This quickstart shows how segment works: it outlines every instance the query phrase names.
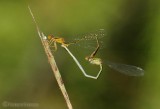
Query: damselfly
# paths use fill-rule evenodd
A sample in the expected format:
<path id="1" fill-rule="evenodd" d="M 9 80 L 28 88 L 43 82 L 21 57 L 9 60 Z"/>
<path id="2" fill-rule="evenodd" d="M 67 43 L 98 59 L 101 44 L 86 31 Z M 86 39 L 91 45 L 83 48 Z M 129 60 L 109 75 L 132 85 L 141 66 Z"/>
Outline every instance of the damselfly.
<path id="1" fill-rule="evenodd" d="M 93 32 L 80 36 L 82 37 L 76 38 L 71 42 L 66 42 L 64 38 L 55 36 L 53 35 L 48 35 L 48 37 L 47 37 L 50 47 L 53 47 L 54 49 L 55 52 L 57 49 L 57 43 L 58 43 L 67 47 L 72 44 L 78 45 L 79 46 L 83 46 L 85 48 L 95 48 L 96 46 L 95 47 L 96 43 L 96 38 L 95 40 L 96 36 L 98 39 L 102 39 L 104 36 L 104 29 L 101 29 L 97 30 Z M 99 42 L 102 46 L 103 41 L 99 41 Z"/>
<path id="2" fill-rule="evenodd" d="M 55 37 L 51 35 L 48 36 L 49 44 L 52 45 L 50 44 L 54 43 L 54 47 L 56 51 L 57 50 L 57 46 L 56 43 L 62 44 L 61 45 L 62 47 L 66 49 L 68 53 L 69 53 L 80 69 L 84 75 L 85 76 L 89 78 L 97 79 L 101 73 L 102 71 L 102 67 L 103 69 L 102 64 L 105 64 L 103 63 L 102 63 L 102 59 L 100 58 L 96 58 L 95 56 L 100 48 L 99 39 L 98 40 L 99 34 L 91 34 L 91 36 L 86 36 L 80 39 L 78 39 L 75 41 L 68 43 L 66 43 L 64 39 L 60 37 Z M 95 40 L 96 42 L 97 48 L 96 46 L 95 50 L 88 56 L 84 58 L 92 64 L 100 66 L 100 69 L 97 75 L 96 76 L 88 75 L 85 71 L 82 66 L 76 58 L 70 51 L 68 48 L 68 46 L 72 44 L 76 44 L 82 41 L 86 41 L 87 40 Z M 121 73 L 125 74 L 129 76 L 143 76 L 144 74 L 144 70 L 141 68 L 136 66 L 124 64 L 115 63 L 108 61 L 105 63 L 111 68 Z M 99 35 L 102 36 L 104 36 L 104 34 Z"/>
<path id="3" fill-rule="evenodd" d="M 125 74 L 129 76 L 143 76 L 144 74 L 144 70 L 141 68 L 136 66 L 124 64 L 109 62 L 111 61 L 107 61 L 106 64 L 111 68 L 121 73 Z M 87 56 L 88 57 L 84 58 L 92 64 L 102 66 L 103 62 L 102 64 L 102 59 L 100 58 L 95 58 L 95 56 L 98 51 L 100 46 L 98 40 L 98 38 L 96 38 L 97 43 L 97 47 L 96 48 L 91 55 Z M 96 77 L 97 79 L 100 74 L 99 72 Z M 102 72 L 102 69 L 101 70 Z"/>
<path id="4" fill-rule="evenodd" d="M 76 40 L 72 42 L 68 43 L 64 40 L 64 38 L 59 37 L 55 37 L 52 35 L 50 35 L 47 37 L 49 45 L 50 45 L 51 48 L 53 43 L 55 45 L 53 45 L 55 52 L 57 49 L 57 43 L 61 44 L 61 45 L 70 55 L 78 66 L 84 75 L 86 77 L 90 78 L 97 79 L 102 70 L 102 65 L 100 64 L 99 63 L 100 69 L 96 77 L 88 74 L 86 73 L 82 66 L 77 59 L 71 52 L 68 48 L 68 46 L 72 44 L 76 44 L 82 41 L 91 40 L 95 40 L 95 36 L 97 39 L 97 35 L 95 33 L 93 36 L 93 34 L 90 36 L 85 36 L 80 39 Z"/>

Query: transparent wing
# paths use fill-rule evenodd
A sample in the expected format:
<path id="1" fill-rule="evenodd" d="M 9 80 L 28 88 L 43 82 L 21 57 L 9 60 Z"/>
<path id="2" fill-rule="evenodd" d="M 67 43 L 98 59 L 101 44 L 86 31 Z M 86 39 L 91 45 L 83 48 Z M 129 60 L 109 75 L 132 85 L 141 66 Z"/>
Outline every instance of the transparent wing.
<path id="1" fill-rule="evenodd" d="M 82 38 L 85 40 L 95 40 L 97 36 L 98 40 L 99 39 L 103 38 L 105 34 L 105 30 L 104 29 L 100 29 L 98 30 L 84 35 L 83 36 Z"/>
<path id="2" fill-rule="evenodd" d="M 100 49 L 104 48 L 103 39 L 104 35 L 105 37 L 105 33 L 104 29 L 100 29 L 98 30 L 93 32 L 83 35 L 79 38 L 77 38 L 76 37 L 75 42 L 79 42 L 75 44 L 77 45 L 84 48 L 95 49 L 97 45 L 96 36 L 98 38 L 100 46 Z"/>
<path id="3" fill-rule="evenodd" d="M 107 64 L 109 67 L 123 74 L 125 74 L 129 76 L 143 76 L 144 74 L 144 70 L 142 68 L 135 66 L 123 64 L 116 63 L 110 62 L 108 60 Z"/>

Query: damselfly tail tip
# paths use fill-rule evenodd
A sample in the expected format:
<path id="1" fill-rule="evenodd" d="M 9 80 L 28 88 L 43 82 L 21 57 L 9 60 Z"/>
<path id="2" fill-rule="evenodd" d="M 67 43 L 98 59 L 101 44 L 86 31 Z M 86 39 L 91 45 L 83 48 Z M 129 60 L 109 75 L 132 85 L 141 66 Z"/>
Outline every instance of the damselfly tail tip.
<path id="1" fill-rule="evenodd" d="M 138 67 L 136 68 L 140 71 L 139 76 L 144 76 L 144 72 L 145 72 L 142 68 Z"/>

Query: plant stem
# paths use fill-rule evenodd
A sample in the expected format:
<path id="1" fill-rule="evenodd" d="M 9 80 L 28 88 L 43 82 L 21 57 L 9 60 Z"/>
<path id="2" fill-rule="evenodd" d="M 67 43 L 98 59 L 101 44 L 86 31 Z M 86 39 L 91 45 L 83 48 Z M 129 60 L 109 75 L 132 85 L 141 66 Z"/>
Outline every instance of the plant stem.
<path id="1" fill-rule="evenodd" d="M 65 88 L 65 86 L 61 77 L 61 75 L 58 68 L 56 64 L 56 62 L 54 58 L 54 56 L 53 56 L 48 43 L 47 38 L 41 31 L 40 33 L 40 31 L 37 24 L 32 12 L 29 6 L 28 6 L 30 13 L 35 24 L 37 29 L 37 31 L 43 46 L 46 54 L 48 58 L 48 60 L 51 66 L 53 73 L 54 74 L 59 86 L 62 93 L 64 97 L 68 107 L 68 109 L 73 109 L 72 106 L 72 105 L 69 98 L 68 94 Z"/>

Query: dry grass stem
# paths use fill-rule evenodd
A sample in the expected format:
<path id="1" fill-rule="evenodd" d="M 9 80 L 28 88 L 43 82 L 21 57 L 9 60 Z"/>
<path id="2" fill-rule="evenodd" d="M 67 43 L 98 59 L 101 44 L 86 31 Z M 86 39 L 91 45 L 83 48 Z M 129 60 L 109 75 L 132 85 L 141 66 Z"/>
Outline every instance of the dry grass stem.
<path id="1" fill-rule="evenodd" d="M 36 26 L 38 34 L 40 38 L 44 48 L 46 54 L 48 58 L 48 60 L 51 66 L 53 73 L 54 74 L 59 86 L 62 93 L 64 97 L 68 107 L 68 109 L 73 109 L 72 106 L 71 102 L 70 101 L 69 97 L 65 88 L 63 81 L 61 77 L 61 75 L 55 61 L 54 56 L 53 56 L 48 43 L 47 38 L 39 29 L 33 14 L 29 6 L 28 6 L 30 13 Z"/>

